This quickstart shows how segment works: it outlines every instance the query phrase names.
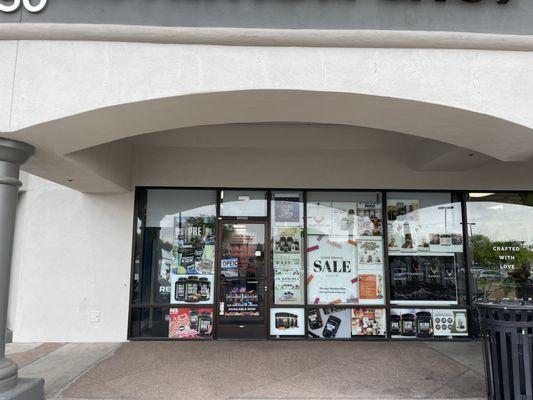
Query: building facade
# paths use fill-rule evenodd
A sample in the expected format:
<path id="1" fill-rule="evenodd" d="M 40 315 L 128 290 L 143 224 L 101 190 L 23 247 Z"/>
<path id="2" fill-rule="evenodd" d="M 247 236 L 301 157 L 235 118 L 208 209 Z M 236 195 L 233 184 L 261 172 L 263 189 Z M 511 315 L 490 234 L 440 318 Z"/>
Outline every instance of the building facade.
<path id="1" fill-rule="evenodd" d="M 118 341 L 144 339 L 283 338 L 455 340 L 476 335 L 474 300 L 531 297 L 533 154 L 533 4 L 527 0 L 480 0 L 232 1 L 139 0 L 127 1 L 0 1 L 0 159 L 5 165 L 0 185 L 15 187 L 22 158 L 11 156 L 22 145 L 30 159 L 24 164 L 15 226 L 3 235 L 14 238 L 13 257 L 4 259 L 2 295 L 11 298 L 0 313 L 16 341 Z M 5 380 L 14 375 L 11 366 L 5 368 Z"/>

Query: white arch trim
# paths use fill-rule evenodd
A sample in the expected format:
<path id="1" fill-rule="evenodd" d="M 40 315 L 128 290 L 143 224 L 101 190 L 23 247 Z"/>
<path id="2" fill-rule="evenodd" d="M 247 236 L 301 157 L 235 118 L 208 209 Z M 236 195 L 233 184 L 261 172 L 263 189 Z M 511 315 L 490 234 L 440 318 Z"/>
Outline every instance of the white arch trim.
<path id="1" fill-rule="evenodd" d="M 393 131 L 439 141 L 479 152 L 502 161 L 525 161 L 533 157 L 533 129 L 488 115 L 431 103 L 388 97 L 349 93 L 295 90 L 243 90 L 235 91 L 201 93 L 165 98 L 160 98 L 106 107 L 44 123 L 13 132 L 0 133 L 1 136 L 25 141 L 46 152 L 60 156 L 102 144 L 146 133 L 195 126 L 234 123 L 293 122 L 354 125 Z"/>

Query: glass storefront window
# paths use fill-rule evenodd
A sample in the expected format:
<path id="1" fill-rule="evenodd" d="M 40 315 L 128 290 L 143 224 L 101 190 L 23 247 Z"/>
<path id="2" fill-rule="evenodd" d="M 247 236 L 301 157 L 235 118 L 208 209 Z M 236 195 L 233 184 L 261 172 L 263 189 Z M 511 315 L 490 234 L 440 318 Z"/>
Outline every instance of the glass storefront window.
<path id="1" fill-rule="evenodd" d="M 455 198 L 453 194 L 448 192 L 392 192 L 387 194 L 387 241 L 389 260 L 391 295 L 391 303 L 401 305 L 456 305 L 464 303 L 466 285 L 463 250 L 462 213 L 460 198 Z"/>
<path id="2" fill-rule="evenodd" d="M 383 273 L 382 203 L 381 194 L 377 192 L 309 192 L 307 198 L 307 295 L 309 304 L 353 305 L 358 304 L 385 304 L 385 295 Z"/>
<path id="3" fill-rule="evenodd" d="M 150 258 L 145 254 L 145 260 L 151 260 L 154 280 L 152 303 L 191 304 L 214 304 L 215 241 L 216 213 L 216 191 L 192 190 L 147 190 L 147 197 L 145 240 L 145 247 L 151 254 Z"/>
<path id="4" fill-rule="evenodd" d="M 220 197 L 220 215 L 226 217 L 266 217 L 268 204 L 267 203 L 265 191 L 224 190 L 223 190 L 222 189 Z"/>
<path id="5" fill-rule="evenodd" d="M 271 220 L 272 242 L 272 267 L 271 272 L 273 276 L 273 302 L 278 305 L 304 305 L 304 262 L 303 258 L 304 244 L 303 232 L 304 228 L 303 217 L 303 192 L 273 192 L 271 203 L 272 216 Z"/>
<path id="6" fill-rule="evenodd" d="M 467 202 L 467 208 L 469 239 L 471 254 L 470 276 L 471 280 L 471 294 L 474 301 L 484 301 L 528 299 L 533 297 L 533 278 L 532 274 L 533 260 L 533 193 L 470 193 Z"/>

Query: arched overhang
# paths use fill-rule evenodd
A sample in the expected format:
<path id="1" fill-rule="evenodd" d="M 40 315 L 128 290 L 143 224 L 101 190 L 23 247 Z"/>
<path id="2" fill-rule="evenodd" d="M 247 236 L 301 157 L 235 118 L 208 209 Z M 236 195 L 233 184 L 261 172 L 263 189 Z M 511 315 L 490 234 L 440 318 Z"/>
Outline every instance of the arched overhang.
<path id="1" fill-rule="evenodd" d="M 290 122 L 353 125 L 397 132 L 437 141 L 471 150 L 501 161 L 527 161 L 533 156 L 533 129 L 492 116 L 437 104 L 398 98 L 352 93 L 297 90 L 240 90 L 220 92 L 197 93 L 173 97 L 152 99 L 102 108 L 29 127 L 15 132 L 0 133 L 0 136 L 17 139 L 34 145 L 37 149 L 37 157 L 26 167 L 29 171 L 53 180 L 65 182 L 67 176 L 95 174 L 102 177 L 103 171 L 98 172 L 98 165 L 107 163 L 107 169 L 113 172 L 106 178 L 122 187 L 126 186 L 131 160 L 126 153 L 119 156 L 86 153 L 79 157 L 80 152 L 97 146 L 142 134 L 194 126 L 240 123 L 275 122 Z M 78 182 L 83 182 L 82 176 L 76 176 Z M 116 151 L 121 151 L 117 144 Z M 91 166 L 97 167 L 91 171 Z"/>

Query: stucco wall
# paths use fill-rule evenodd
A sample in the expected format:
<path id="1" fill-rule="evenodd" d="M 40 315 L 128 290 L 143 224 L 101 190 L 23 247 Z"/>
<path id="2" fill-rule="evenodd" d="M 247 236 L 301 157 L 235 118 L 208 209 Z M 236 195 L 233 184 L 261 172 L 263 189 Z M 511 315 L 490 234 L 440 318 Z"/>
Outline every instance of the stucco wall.
<path id="1" fill-rule="evenodd" d="M 34 176 L 23 175 L 26 191 L 22 196 L 18 216 L 13 265 L 9 326 L 14 332 L 14 341 L 28 342 L 35 341 L 123 341 L 127 336 L 133 207 L 133 194 L 105 195 L 89 195 L 80 193 Z M 98 323 L 89 321 L 95 312 L 100 314 Z"/>

